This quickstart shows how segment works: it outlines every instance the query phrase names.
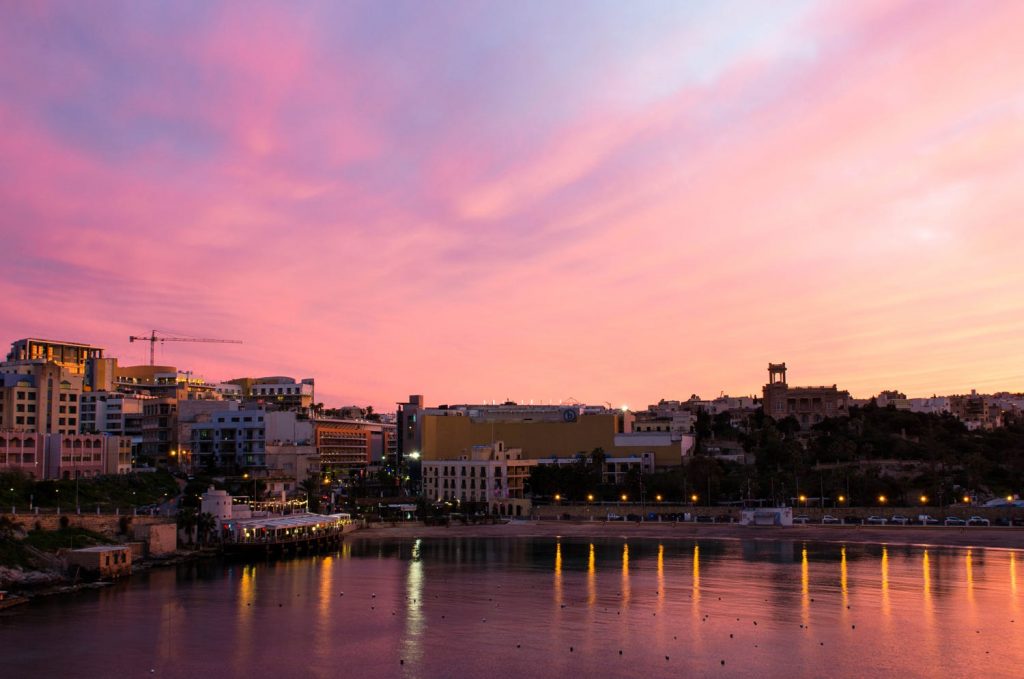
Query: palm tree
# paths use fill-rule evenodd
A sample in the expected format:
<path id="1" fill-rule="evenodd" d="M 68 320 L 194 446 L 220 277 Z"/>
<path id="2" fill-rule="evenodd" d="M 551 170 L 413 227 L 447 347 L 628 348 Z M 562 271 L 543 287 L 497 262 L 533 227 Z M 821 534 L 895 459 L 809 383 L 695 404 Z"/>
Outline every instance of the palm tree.
<path id="1" fill-rule="evenodd" d="M 201 545 L 206 543 L 210 535 L 216 527 L 216 519 L 210 512 L 201 512 L 196 518 L 196 524 L 199 542 Z"/>
<path id="2" fill-rule="evenodd" d="M 196 528 L 198 520 L 196 510 L 192 508 L 183 508 L 178 512 L 177 519 L 177 527 L 181 530 L 185 531 L 188 539 L 188 544 L 192 545 L 194 541 L 194 529 Z"/>
<path id="3" fill-rule="evenodd" d="M 320 495 L 318 482 L 313 476 L 302 481 L 299 486 L 306 494 L 308 506 L 308 511 L 313 512 L 318 511 Z"/>

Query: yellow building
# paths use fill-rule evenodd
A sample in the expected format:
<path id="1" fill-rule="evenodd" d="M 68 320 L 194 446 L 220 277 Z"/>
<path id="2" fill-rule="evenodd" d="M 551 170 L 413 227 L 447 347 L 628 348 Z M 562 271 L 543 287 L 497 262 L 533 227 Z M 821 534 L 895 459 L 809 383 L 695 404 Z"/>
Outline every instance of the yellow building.
<path id="1" fill-rule="evenodd" d="M 558 418 L 536 417 L 519 413 L 503 416 L 492 411 L 475 415 L 467 411 L 438 414 L 433 410 L 421 415 L 422 437 L 422 457 L 425 461 L 457 458 L 465 450 L 499 441 L 511 448 L 521 449 L 524 461 L 555 457 L 571 457 L 581 453 L 588 454 L 600 447 L 609 458 L 638 456 L 646 452 L 653 453 L 656 467 L 679 466 L 686 451 L 680 441 L 672 441 L 669 432 L 635 434 L 627 431 L 626 415 L 618 411 L 581 414 L 571 411 L 572 415 Z"/>

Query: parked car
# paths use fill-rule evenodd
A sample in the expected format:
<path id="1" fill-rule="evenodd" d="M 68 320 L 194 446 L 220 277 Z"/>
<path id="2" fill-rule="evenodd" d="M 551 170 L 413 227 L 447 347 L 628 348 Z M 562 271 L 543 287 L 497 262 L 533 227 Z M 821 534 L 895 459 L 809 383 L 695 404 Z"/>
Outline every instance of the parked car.
<path id="1" fill-rule="evenodd" d="M 950 517 L 946 517 L 944 523 L 947 526 L 966 526 L 966 521 L 961 518 L 952 516 Z"/>
<path id="2" fill-rule="evenodd" d="M 806 524 L 810 522 L 810 517 L 806 515 L 798 515 L 793 518 L 793 523 Z"/>
<path id="3" fill-rule="evenodd" d="M 918 522 L 923 525 L 939 525 L 939 520 L 926 514 L 918 515 Z"/>
<path id="4" fill-rule="evenodd" d="M 852 516 L 847 516 L 843 518 L 843 524 L 851 524 L 858 525 L 862 524 L 862 520 L 858 517 Z"/>
<path id="5" fill-rule="evenodd" d="M 967 521 L 967 525 L 974 526 L 990 526 L 990 520 L 983 517 L 977 516 L 971 516 Z"/>
<path id="6" fill-rule="evenodd" d="M 894 524 L 903 525 L 907 525 L 912 521 L 908 517 L 897 515 L 891 516 L 890 522 Z"/>
<path id="7" fill-rule="evenodd" d="M 840 519 L 830 515 L 825 515 L 822 519 L 822 524 L 839 524 L 841 523 Z"/>
<path id="8" fill-rule="evenodd" d="M 714 519 L 712 516 L 704 515 L 699 515 L 695 518 L 696 522 L 709 523 L 714 523 Z"/>
<path id="9" fill-rule="evenodd" d="M 884 525 L 888 522 L 884 517 L 878 516 L 870 516 L 866 519 L 865 523 L 871 525 Z"/>
<path id="10" fill-rule="evenodd" d="M 613 513 L 609 513 L 606 517 L 608 521 L 619 521 L 623 520 L 623 517 L 619 515 Z"/>

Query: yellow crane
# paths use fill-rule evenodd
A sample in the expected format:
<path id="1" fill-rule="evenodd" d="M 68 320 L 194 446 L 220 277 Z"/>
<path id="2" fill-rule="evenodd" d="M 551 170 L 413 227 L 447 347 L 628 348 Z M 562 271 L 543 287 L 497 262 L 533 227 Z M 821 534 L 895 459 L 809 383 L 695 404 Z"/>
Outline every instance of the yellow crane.
<path id="1" fill-rule="evenodd" d="M 214 343 L 223 343 L 242 344 L 242 341 L 238 340 L 181 337 L 165 336 L 157 336 L 157 330 L 153 329 L 150 336 L 130 336 L 128 340 L 132 343 L 136 341 L 146 341 L 150 343 L 150 366 L 155 365 L 155 346 L 157 342 L 191 342 Z"/>

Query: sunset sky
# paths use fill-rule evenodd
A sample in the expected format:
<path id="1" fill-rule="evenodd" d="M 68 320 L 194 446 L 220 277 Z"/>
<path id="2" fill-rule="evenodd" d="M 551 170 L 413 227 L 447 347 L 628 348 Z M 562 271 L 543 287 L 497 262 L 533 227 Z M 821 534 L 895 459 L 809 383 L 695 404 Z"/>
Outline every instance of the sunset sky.
<path id="1" fill-rule="evenodd" d="M 836 383 L 861 398 L 894 387 L 914 396 L 1024 388 L 1024 2 L 680 2 L 141 2 L 13 1 L 0 4 L 0 343 L 31 335 L 97 344 L 126 364 L 147 362 L 147 346 L 126 339 L 154 328 L 173 334 L 244 340 L 244 345 L 167 344 L 156 359 L 214 380 L 267 373 L 317 378 L 318 401 L 386 407 L 417 392 L 431 404 L 505 399 L 646 405 L 662 398 L 760 393 L 768 361 L 787 361 L 791 385 Z"/>

